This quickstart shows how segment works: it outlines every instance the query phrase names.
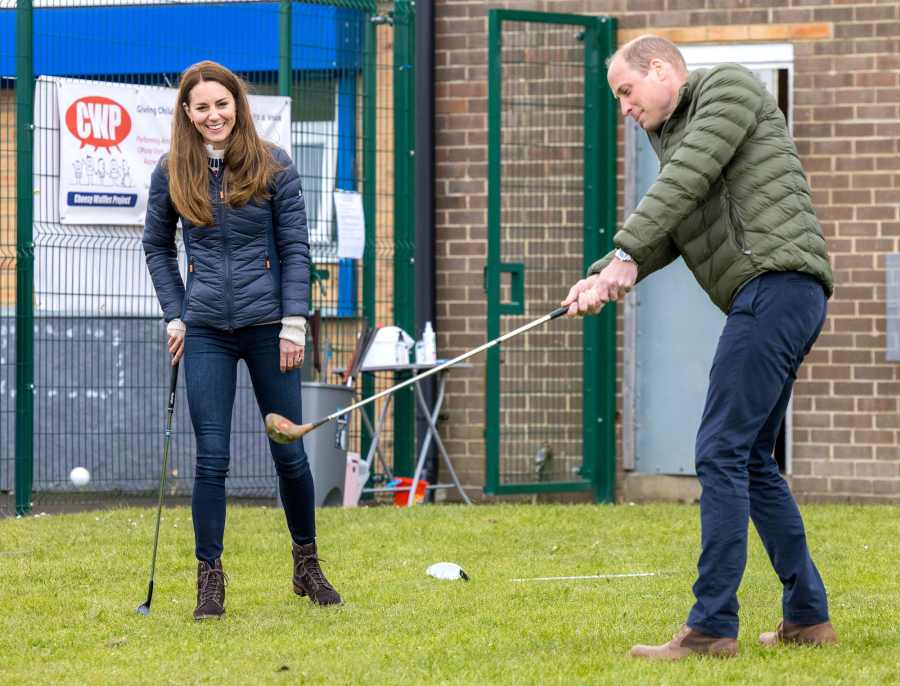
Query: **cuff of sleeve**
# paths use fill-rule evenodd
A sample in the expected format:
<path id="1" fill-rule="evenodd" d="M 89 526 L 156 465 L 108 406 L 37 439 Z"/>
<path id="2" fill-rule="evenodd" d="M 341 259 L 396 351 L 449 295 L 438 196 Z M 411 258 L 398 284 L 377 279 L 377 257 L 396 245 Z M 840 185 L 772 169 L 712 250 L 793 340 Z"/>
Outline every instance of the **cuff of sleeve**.
<path id="1" fill-rule="evenodd" d="M 305 347 L 306 337 L 306 318 L 302 316 L 289 316 L 282 318 L 282 328 L 279 337 L 289 341 L 301 347 Z"/>
<path id="2" fill-rule="evenodd" d="M 615 248 L 621 249 L 633 258 L 632 259 L 638 266 L 645 261 L 649 255 L 653 252 L 654 246 L 641 244 L 636 241 L 634 235 L 623 229 L 615 234 L 613 241 Z"/>
<path id="3" fill-rule="evenodd" d="M 167 323 L 166 328 L 167 335 L 172 336 L 179 332 L 183 333 L 186 332 L 186 325 L 180 318 L 176 318 L 171 320 Z"/>
<path id="4" fill-rule="evenodd" d="M 587 275 L 590 276 L 601 272 L 604 268 L 610 264 L 613 258 L 613 253 L 611 252 L 599 260 L 593 263 L 588 270 Z"/>

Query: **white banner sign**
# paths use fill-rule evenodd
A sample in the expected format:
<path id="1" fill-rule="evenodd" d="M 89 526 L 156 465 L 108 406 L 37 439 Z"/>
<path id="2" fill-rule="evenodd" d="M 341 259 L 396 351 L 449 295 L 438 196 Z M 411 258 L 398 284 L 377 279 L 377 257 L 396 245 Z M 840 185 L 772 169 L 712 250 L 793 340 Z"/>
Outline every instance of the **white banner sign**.
<path id="1" fill-rule="evenodd" d="M 64 79 L 58 78 L 57 83 L 60 147 L 60 220 L 62 224 L 99 225 L 143 225 L 150 177 L 159 159 L 169 148 L 171 125 L 177 93 L 174 89 Z M 286 97 L 250 96 L 250 108 L 258 131 L 263 138 L 283 148 L 290 154 L 290 99 Z"/>

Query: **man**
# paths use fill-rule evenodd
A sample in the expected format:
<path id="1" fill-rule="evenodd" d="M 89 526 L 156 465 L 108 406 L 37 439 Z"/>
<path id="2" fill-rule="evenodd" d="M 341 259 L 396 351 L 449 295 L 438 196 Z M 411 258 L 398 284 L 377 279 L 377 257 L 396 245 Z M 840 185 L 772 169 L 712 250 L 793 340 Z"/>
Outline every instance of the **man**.
<path id="1" fill-rule="evenodd" d="M 710 373 L 709 388 L 695 450 L 697 474 L 701 484 L 701 553 L 693 592 L 697 600 L 683 626 L 670 642 L 657 646 L 634 646 L 632 656 L 654 659 L 680 659 L 692 654 L 731 656 L 737 654 L 738 604 L 736 594 L 746 563 L 748 517 L 752 519 L 783 586 L 782 620 L 776 631 L 761 635 L 761 643 L 827 644 L 838 640 L 829 621 L 825 588 L 808 551 L 801 513 L 771 454 L 799 367 L 821 330 L 833 283 L 825 243 L 812 206 L 810 190 L 781 112 L 761 83 L 747 69 L 730 63 L 690 74 L 676 45 L 655 36 L 642 36 L 621 47 L 609 62 L 608 81 L 624 115 L 632 117 L 646 132 L 661 161 L 660 175 L 614 239 L 616 250 L 592 266 L 587 278 L 574 284 L 564 302 L 570 316 L 597 313 L 606 302 L 620 300 L 637 282 L 681 256 L 712 300 L 727 316 Z"/>

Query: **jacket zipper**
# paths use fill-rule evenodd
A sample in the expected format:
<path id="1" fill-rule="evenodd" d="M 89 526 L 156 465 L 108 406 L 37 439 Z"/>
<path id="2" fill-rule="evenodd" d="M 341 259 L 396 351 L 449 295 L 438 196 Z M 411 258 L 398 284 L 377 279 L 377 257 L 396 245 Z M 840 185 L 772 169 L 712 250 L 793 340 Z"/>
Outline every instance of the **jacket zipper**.
<path id="1" fill-rule="evenodd" d="M 225 262 L 225 293 L 226 321 L 229 332 L 233 332 L 234 328 L 232 306 L 233 292 L 231 266 L 230 237 L 226 224 L 225 217 L 225 171 L 223 168 L 221 182 L 218 186 L 218 194 L 219 224 L 223 234 Z"/>
<path id="2" fill-rule="evenodd" d="M 660 130 L 658 135 L 659 141 L 659 147 L 658 156 L 660 161 L 660 165 L 664 164 L 663 160 L 663 156 L 665 149 L 664 140 L 664 136 L 667 128 L 672 118 L 671 115 L 663 124 Z"/>

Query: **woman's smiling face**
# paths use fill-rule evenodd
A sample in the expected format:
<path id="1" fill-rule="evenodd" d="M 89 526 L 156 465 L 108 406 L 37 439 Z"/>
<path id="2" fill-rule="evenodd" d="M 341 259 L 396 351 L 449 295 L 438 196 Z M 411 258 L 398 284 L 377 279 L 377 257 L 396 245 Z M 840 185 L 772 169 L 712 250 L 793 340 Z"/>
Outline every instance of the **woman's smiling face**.
<path id="1" fill-rule="evenodd" d="M 236 112 L 235 100 L 230 91 L 223 85 L 215 81 L 201 81 L 190 90 L 188 98 L 189 102 L 183 105 L 185 112 L 206 143 L 210 144 L 217 149 L 224 149 L 235 124 Z"/>

